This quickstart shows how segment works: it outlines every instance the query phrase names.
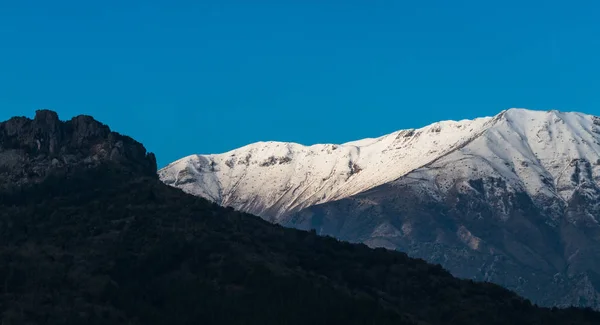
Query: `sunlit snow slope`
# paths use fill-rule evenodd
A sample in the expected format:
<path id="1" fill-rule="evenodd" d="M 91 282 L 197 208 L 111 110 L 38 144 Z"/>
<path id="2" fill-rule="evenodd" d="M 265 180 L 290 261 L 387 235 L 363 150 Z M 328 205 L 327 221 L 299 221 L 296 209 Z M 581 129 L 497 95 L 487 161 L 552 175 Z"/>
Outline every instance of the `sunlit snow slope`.
<path id="1" fill-rule="evenodd" d="M 454 160 L 453 168 L 441 173 L 454 180 L 459 172 L 464 178 L 479 177 L 488 173 L 500 174 L 517 187 L 522 187 L 532 196 L 543 193 L 568 199 L 573 191 L 570 178 L 561 178 L 562 174 L 580 159 L 600 164 L 600 118 L 578 113 L 563 113 L 556 111 L 535 111 L 520 109 L 510 109 L 495 116 L 471 120 L 438 122 L 420 129 L 401 130 L 379 138 L 361 140 L 339 145 L 325 144 L 306 146 L 294 143 L 259 142 L 222 154 L 189 156 L 173 163 L 159 171 L 160 178 L 167 184 L 178 187 L 189 193 L 204 197 L 224 206 L 229 206 L 276 221 L 283 215 L 316 204 L 341 199 L 398 179 L 411 172 L 441 160 Z M 587 176 L 591 181 L 598 178 L 600 167 L 591 167 Z M 462 159 L 469 168 L 455 168 Z M 444 186 L 438 179 L 435 186 Z"/>

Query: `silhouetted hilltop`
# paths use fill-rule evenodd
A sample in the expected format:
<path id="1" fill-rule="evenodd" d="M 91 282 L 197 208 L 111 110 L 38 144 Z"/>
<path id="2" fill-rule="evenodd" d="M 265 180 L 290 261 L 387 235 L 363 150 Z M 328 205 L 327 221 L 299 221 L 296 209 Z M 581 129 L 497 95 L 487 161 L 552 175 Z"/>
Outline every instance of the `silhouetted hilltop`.
<path id="1" fill-rule="evenodd" d="M 156 172 L 156 161 L 154 155 L 146 152 L 145 148 L 138 142 L 130 138 L 111 131 L 109 127 L 95 120 L 89 116 L 82 115 L 65 122 L 59 120 L 57 113 L 47 110 L 38 110 L 33 120 L 25 117 L 16 117 L 0 124 L 0 186 L 41 182 L 47 176 L 54 173 L 67 174 L 75 169 L 82 168 L 91 168 L 107 162 L 121 166 L 133 173 L 153 176 Z"/>

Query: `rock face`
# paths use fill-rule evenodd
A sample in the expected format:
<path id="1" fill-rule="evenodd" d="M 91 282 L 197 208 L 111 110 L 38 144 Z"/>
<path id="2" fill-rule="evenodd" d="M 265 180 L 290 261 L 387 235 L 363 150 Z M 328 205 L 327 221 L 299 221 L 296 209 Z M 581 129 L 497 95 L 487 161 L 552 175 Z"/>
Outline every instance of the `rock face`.
<path id="1" fill-rule="evenodd" d="M 353 242 L 363 242 L 371 246 L 402 250 L 433 263 L 439 263 L 459 277 L 494 282 L 514 290 L 537 303 L 548 306 L 564 306 L 568 305 L 600 307 L 600 118 L 584 114 L 512 109 L 493 117 L 468 121 L 436 123 L 421 129 L 400 131 L 377 139 L 368 139 L 337 146 L 321 145 L 306 147 L 293 144 L 269 143 L 256 144 L 221 155 L 191 156 L 175 163 L 158 172 L 163 181 L 191 193 L 209 198 L 220 204 L 259 214 L 268 220 L 299 229 L 315 229 L 318 233 Z M 260 166 L 265 157 L 279 157 L 272 165 Z M 234 159 L 230 167 L 225 162 Z"/>
<path id="2" fill-rule="evenodd" d="M 311 207 L 285 217 L 283 225 L 303 229 L 316 229 L 319 234 L 332 236 L 345 240 L 365 243 L 372 247 L 383 247 L 400 250 L 433 263 L 439 263 L 459 277 L 502 284 L 544 306 L 583 306 L 600 307 L 599 283 L 600 227 L 587 215 L 600 216 L 600 210 L 589 208 L 598 202 L 594 199 L 577 199 L 561 203 L 564 213 L 556 220 L 548 221 L 553 216 L 524 192 L 513 192 L 503 180 L 493 178 L 454 182 L 445 195 L 425 194 L 423 188 L 409 179 L 419 174 L 412 174 L 403 179 L 348 198 Z M 586 213 L 573 213 L 584 209 Z M 505 210 L 499 209 L 498 205 L 505 206 Z M 556 200 L 549 204 L 558 204 Z"/>
<path id="3" fill-rule="evenodd" d="M 16 117 L 4 122 L 0 123 L 0 187 L 15 186 L 39 182 L 54 173 L 65 173 L 78 168 L 93 168 L 105 162 L 110 162 L 123 167 L 129 172 L 151 175 L 156 172 L 156 161 L 153 153 L 147 153 L 143 145 L 130 138 L 111 131 L 109 127 L 95 120 L 89 116 L 78 116 L 69 121 L 64 122 L 59 120 L 57 113 L 47 110 L 38 110 L 33 120 L 25 117 Z"/>

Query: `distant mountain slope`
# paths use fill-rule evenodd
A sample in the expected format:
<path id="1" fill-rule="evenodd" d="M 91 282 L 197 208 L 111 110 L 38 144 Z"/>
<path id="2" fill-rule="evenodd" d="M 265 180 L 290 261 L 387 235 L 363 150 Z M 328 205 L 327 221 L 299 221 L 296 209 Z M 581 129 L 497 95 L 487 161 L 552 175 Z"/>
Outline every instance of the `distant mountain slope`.
<path id="1" fill-rule="evenodd" d="M 574 159 L 582 159 L 597 164 L 600 156 L 599 136 L 600 132 L 600 121 L 597 117 L 576 113 L 547 112 L 512 109 L 493 117 L 456 122 L 450 121 L 439 122 L 417 130 L 403 130 L 375 139 L 367 139 L 339 145 L 315 145 L 308 147 L 293 143 L 266 142 L 256 143 L 223 154 L 190 156 L 175 162 L 160 170 L 159 174 L 163 182 L 180 188 L 189 193 L 204 197 L 222 205 L 272 218 L 310 206 L 347 197 L 397 179 L 418 168 L 422 167 L 475 141 L 469 148 L 482 158 L 493 157 L 494 168 L 518 182 L 522 181 L 528 192 L 534 195 L 541 191 L 556 192 L 567 179 L 559 176 Z M 553 179 L 559 183 L 552 185 L 544 184 L 543 179 Z M 512 166 L 517 166 L 521 174 L 513 175 Z M 462 150 L 460 154 L 471 155 L 469 151 Z"/>
<path id="2" fill-rule="evenodd" d="M 406 254 L 347 243 L 268 223 L 259 218 L 222 207 L 163 184 L 147 167 L 154 161 L 137 142 L 127 141 L 118 160 L 98 153 L 96 145 L 106 149 L 118 135 L 109 131 L 88 141 L 85 134 L 71 133 L 67 123 L 54 121 L 71 136 L 60 139 L 47 128 L 34 128 L 34 137 L 6 137 L 6 124 L 0 124 L 0 154 L 21 150 L 17 156 L 29 162 L 47 161 L 49 154 L 59 161 L 64 158 L 61 150 L 50 154 L 47 147 L 29 146 L 43 138 L 69 154 L 81 153 L 65 167 L 35 164 L 38 176 L 31 178 L 13 165 L 2 165 L 4 175 L 21 181 L 7 182 L 0 192 L 0 321 L 4 325 L 21 324 L 372 324 L 417 324 L 422 325 L 451 324 L 541 324 L 599 324 L 600 313 L 579 309 L 542 309 L 496 285 L 456 279 L 440 267 L 409 258 Z M 29 134 L 31 120 L 23 124 L 17 134 Z M 89 153 L 98 158 L 94 164 L 78 163 L 86 161 Z M 102 125 L 90 119 L 90 125 Z"/>
<path id="3" fill-rule="evenodd" d="M 259 163 L 229 167 L 218 162 L 248 148 L 271 155 L 272 143 L 251 145 L 223 155 L 193 156 L 171 165 L 158 172 L 163 181 L 191 193 L 213 199 L 217 203 L 260 214 L 265 218 L 287 226 L 310 229 L 346 240 L 401 250 L 447 267 L 454 275 L 502 284 L 544 305 L 574 305 L 600 307 L 600 226 L 600 118 L 584 114 L 510 109 L 492 118 L 455 122 L 440 122 L 416 131 L 400 131 L 376 140 L 364 140 L 340 146 L 347 149 L 368 147 L 370 159 L 387 168 L 375 169 L 369 164 L 359 165 L 362 170 L 346 179 L 317 187 L 318 199 L 302 194 L 300 206 L 292 195 L 282 195 L 279 187 L 300 188 L 312 194 L 312 185 L 320 178 L 312 176 L 317 167 L 290 170 L 275 165 L 264 168 Z M 266 182 L 256 182 L 257 191 L 248 190 L 246 186 L 229 187 L 230 183 L 250 184 L 259 178 L 259 174 Z M 305 157 L 290 153 L 290 166 L 304 166 Z M 331 154 L 315 152 L 312 160 L 326 159 Z M 221 196 L 216 198 L 206 195 L 206 191 L 220 192 Z M 360 182 L 358 177 L 364 170 L 369 177 Z M 310 182 L 294 182 L 310 177 Z M 340 189 L 350 188 L 354 190 L 341 193 Z"/>
<path id="4" fill-rule="evenodd" d="M 255 143 L 227 153 L 216 155 L 197 155 L 184 158 L 160 170 L 159 174 L 163 182 L 180 188 L 189 193 L 204 197 L 220 204 L 263 216 L 276 218 L 284 214 L 319 203 L 340 199 L 396 179 L 405 174 L 432 161 L 472 140 L 496 121 L 491 118 L 484 118 L 476 120 L 456 122 L 450 121 L 437 123 L 421 129 L 400 131 L 375 139 L 367 139 L 340 145 L 325 144 L 308 147 L 293 143 L 267 142 Z"/>

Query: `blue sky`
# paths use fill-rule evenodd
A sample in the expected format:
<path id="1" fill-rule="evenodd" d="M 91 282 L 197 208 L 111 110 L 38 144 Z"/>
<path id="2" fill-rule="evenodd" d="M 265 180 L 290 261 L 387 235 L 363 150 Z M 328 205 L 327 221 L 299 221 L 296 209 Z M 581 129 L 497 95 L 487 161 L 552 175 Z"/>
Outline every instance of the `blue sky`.
<path id="1" fill-rule="evenodd" d="M 117 131 L 136 138 L 157 154 L 160 166 L 188 154 L 222 152 L 259 140 L 293 141 L 305 144 L 324 142 L 337 143 L 385 134 L 403 128 L 418 127 L 439 120 L 493 115 L 508 107 L 571 110 L 600 115 L 600 3 L 589 1 L 417 1 L 333 1 L 329 0 L 267 1 L 230 0 L 208 1 L 41 1 L 0 1 L 0 121 L 15 115 L 32 116 L 37 108 L 55 109 L 64 120 L 79 114 L 91 114 Z"/>

